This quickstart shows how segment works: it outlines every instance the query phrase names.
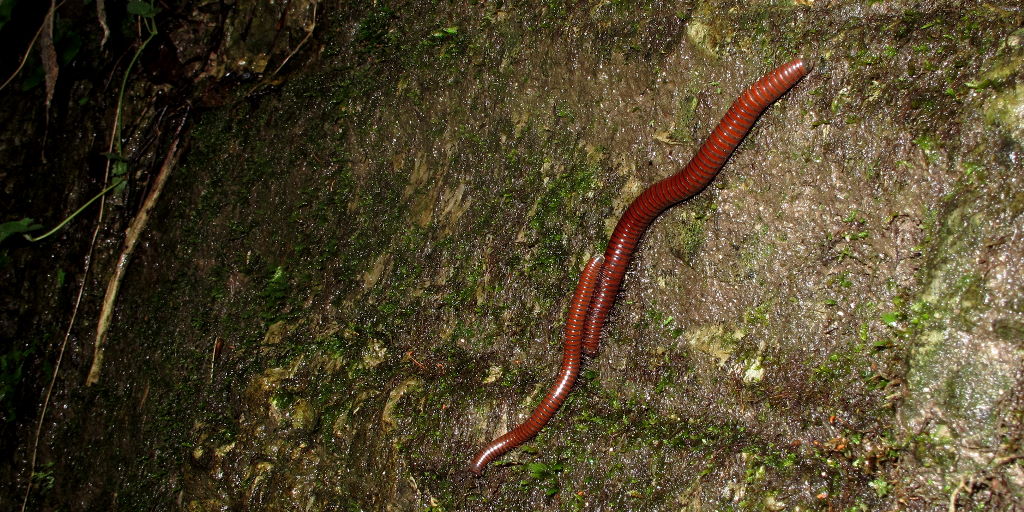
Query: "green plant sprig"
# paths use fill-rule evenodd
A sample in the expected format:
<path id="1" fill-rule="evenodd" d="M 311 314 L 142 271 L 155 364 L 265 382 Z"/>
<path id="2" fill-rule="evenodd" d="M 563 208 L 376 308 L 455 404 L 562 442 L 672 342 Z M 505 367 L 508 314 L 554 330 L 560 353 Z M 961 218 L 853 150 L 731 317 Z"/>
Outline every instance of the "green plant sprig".
<path id="1" fill-rule="evenodd" d="M 71 220 L 78 215 L 94 202 L 111 190 L 125 183 L 126 179 L 122 177 L 116 179 L 113 183 L 104 189 L 66 218 L 56 226 L 47 232 L 37 237 L 26 234 L 21 235 L 30 242 L 37 242 L 50 236 L 59 230 Z M 32 221 L 28 219 L 30 223 Z"/>

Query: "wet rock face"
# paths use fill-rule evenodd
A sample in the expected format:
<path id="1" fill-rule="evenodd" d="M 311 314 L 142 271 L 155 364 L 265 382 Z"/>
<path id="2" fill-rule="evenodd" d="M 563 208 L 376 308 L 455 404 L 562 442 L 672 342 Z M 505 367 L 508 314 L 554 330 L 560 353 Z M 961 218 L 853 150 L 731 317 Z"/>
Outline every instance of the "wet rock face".
<path id="1" fill-rule="evenodd" d="M 1024 68 L 1024 29 L 1018 29 L 1006 37 L 993 59 L 988 62 L 978 79 L 969 85 L 978 88 L 992 88 L 995 92 L 984 99 L 984 119 L 1011 136 L 1018 146 L 1024 143 L 1024 92 L 1017 78 Z"/>
<path id="2" fill-rule="evenodd" d="M 1024 321 L 1024 194 L 1021 190 L 1021 33 L 1010 1 L 976 8 L 949 1 L 925 10 L 908 1 L 836 5 L 818 1 L 776 6 L 730 3 L 606 2 L 582 7 L 550 2 L 528 8 L 485 3 L 452 6 L 384 3 L 340 7 L 319 18 L 307 66 L 258 97 L 205 113 L 193 130 L 193 149 L 173 181 L 152 242 L 163 260 L 125 289 L 131 302 L 109 350 L 113 389 L 90 405 L 101 412 L 133 411 L 120 430 L 102 413 L 86 435 L 68 427 L 57 439 L 102 454 L 112 446 L 143 445 L 155 455 L 126 460 L 109 483 L 124 506 L 177 501 L 186 509 L 347 510 L 770 510 L 1009 509 L 1024 505 L 1019 457 L 1024 433 L 1024 389 L 1020 375 Z M 817 55 L 815 71 L 766 113 L 710 188 L 661 216 L 641 242 L 597 359 L 589 361 L 566 405 L 535 440 L 503 457 L 480 479 L 469 479 L 464 468 L 476 449 L 526 418 L 557 371 L 564 310 L 584 261 L 601 250 L 623 210 L 644 188 L 682 167 L 737 94 L 770 68 L 796 55 Z M 101 467 L 101 457 L 77 456 L 74 468 Z M 255 28 L 270 20 L 244 4 Z"/>

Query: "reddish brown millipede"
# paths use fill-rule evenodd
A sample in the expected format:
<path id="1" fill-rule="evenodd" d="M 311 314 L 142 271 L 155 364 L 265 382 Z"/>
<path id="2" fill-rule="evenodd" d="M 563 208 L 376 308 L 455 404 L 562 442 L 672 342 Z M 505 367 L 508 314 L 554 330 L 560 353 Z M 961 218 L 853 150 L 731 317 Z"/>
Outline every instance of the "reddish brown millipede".
<path id="1" fill-rule="evenodd" d="M 614 230 L 604 256 L 591 259 L 581 274 L 569 311 L 565 329 L 565 346 L 561 371 L 547 395 L 524 423 L 488 444 L 473 459 L 468 469 L 479 476 L 488 463 L 534 436 L 550 419 L 562 404 L 576 379 L 581 363 L 581 350 L 591 357 L 597 353 L 602 331 L 611 310 L 632 256 L 640 239 L 656 217 L 672 206 L 695 195 L 710 183 L 765 109 L 783 95 L 810 71 L 810 66 L 799 57 L 773 70 L 756 82 L 736 100 L 696 154 L 680 172 L 649 187 L 629 205 Z"/>
<path id="2" fill-rule="evenodd" d="M 641 237 L 656 217 L 673 205 L 691 197 L 707 186 L 713 179 L 765 109 L 784 94 L 811 70 L 799 57 L 773 70 L 756 82 L 736 100 L 696 154 L 681 171 L 651 186 L 630 204 L 614 230 L 606 250 L 602 278 L 587 319 L 584 337 L 584 352 L 591 357 L 597 353 L 602 331 L 615 300 L 632 255 Z"/>
<path id="3" fill-rule="evenodd" d="M 491 442 L 474 457 L 468 469 L 479 475 L 489 462 L 534 436 L 550 419 L 565 400 L 577 377 L 582 362 L 581 351 L 583 327 L 596 286 L 599 280 L 603 258 L 598 256 L 591 259 L 582 272 L 570 306 L 564 331 L 564 352 L 562 364 L 558 377 L 546 396 L 525 422 L 509 432 Z"/>

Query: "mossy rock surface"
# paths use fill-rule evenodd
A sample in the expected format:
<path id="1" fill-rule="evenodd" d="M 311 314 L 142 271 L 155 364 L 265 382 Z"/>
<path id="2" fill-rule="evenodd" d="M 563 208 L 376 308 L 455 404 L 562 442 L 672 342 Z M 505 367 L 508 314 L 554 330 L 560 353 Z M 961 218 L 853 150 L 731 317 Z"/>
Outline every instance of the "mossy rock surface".
<path id="1" fill-rule="evenodd" d="M 807 2 L 547 2 L 524 5 L 378 2 L 323 11 L 301 63 L 273 88 L 203 112 L 191 129 L 191 149 L 176 170 L 123 287 L 100 385 L 60 396 L 61 420 L 44 441 L 53 485 L 33 492 L 32 503 L 53 511 L 72 498 L 85 509 L 290 510 L 929 510 L 1024 507 L 1020 460 L 1024 425 L 1024 194 L 1021 181 L 1022 21 L 1014 2 L 938 2 L 926 9 L 913 2 Z M 557 370 L 565 309 L 585 260 L 601 251 L 622 211 L 643 189 L 681 168 L 738 94 L 770 68 L 801 55 L 814 60 L 815 70 L 763 116 L 711 187 L 656 220 L 632 264 L 598 357 L 589 361 L 568 402 L 540 435 L 473 479 L 464 470 L 476 449 L 520 422 L 541 399 Z"/>

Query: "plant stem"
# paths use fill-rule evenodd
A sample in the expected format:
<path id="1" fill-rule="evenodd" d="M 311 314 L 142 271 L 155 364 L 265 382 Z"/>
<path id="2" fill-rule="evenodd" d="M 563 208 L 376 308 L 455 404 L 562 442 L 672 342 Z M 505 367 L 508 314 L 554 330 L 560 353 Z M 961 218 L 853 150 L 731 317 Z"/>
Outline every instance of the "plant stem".
<path id="1" fill-rule="evenodd" d="M 49 231 L 37 237 L 32 236 L 27 234 L 23 234 L 23 237 L 30 242 L 36 242 L 48 237 L 59 230 L 70 221 L 94 202 L 111 190 L 125 182 L 125 178 L 118 178 L 110 185 L 104 189 L 78 209 Z"/>

